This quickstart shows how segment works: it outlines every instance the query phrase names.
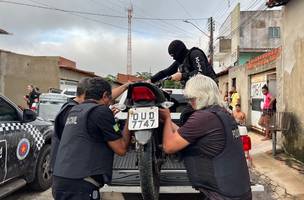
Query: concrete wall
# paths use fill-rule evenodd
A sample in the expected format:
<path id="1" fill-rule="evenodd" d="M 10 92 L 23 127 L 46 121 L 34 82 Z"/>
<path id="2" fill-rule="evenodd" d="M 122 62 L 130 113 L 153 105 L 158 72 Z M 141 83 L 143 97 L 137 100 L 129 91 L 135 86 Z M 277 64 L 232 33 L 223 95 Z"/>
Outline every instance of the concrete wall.
<path id="1" fill-rule="evenodd" d="M 303 19 L 304 15 L 303 9 L 304 7 L 304 0 L 292 0 L 285 6 L 283 14 L 283 35 L 282 48 L 283 52 L 282 59 L 282 65 L 279 71 L 280 81 L 281 85 L 280 90 L 281 96 L 280 94 L 279 109 L 282 111 L 292 112 L 292 123 L 289 131 L 284 134 L 285 136 L 284 146 L 287 151 L 302 161 L 304 161 L 304 89 L 304 83 L 303 79 L 304 71 L 304 23 Z"/>
<path id="2" fill-rule="evenodd" d="M 61 80 L 65 80 L 78 81 L 82 78 L 84 77 L 88 77 L 87 75 L 74 71 L 62 68 L 60 68 L 59 72 L 59 76 Z"/>
<path id="3" fill-rule="evenodd" d="M 230 89 L 228 85 L 228 89 L 227 91 L 226 88 L 226 83 L 230 83 L 229 82 L 228 74 L 224 74 L 226 75 L 220 75 L 222 76 L 218 77 L 219 84 L 219 88 L 222 99 L 224 99 L 225 93 L 228 91 L 228 93 Z"/>
<path id="4" fill-rule="evenodd" d="M 219 48 L 216 49 L 215 56 L 215 60 L 218 61 L 220 66 L 233 66 L 237 60 L 239 65 L 245 64 L 251 57 L 259 55 L 265 53 L 269 49 L 276 48 L 281 46 L 281 38 L 273 38 L 269 38 L 269 27 L 281 27 L 282 13 L 280 10 L 255 11 L 240 11 L 239 3 L 221 26 L 219 33 L 222 37 L 227 39 L 231 37 L 231 51 L 226 53 L 219 51 Z M 280 32 L 280 37 L 283 35 Z M 215 44 L 219 46 L 218 42 Z M 248 52 L 250 53 L 243 53 Z"/>
<path id="5" fill-rule="evenodd" d="M 232 66 L 238 61 L 239 57 L 239 53 L 240 35 L 240 29 L 238 28 L 240 24 L 240 3 L 237 4 L 237 5 L 231 13 L 231 64 L 228 66 Z"/>
<path id="6" fill-rule="evenodd" d="M 18 105 L 26 106 L 23 96 L 27 93 L 26 87 L 30 84 L 39 87 L 41 92 L 46 92 L 49 87 L 59 88 L 59 78 L 58 57 L 37 57 L 15 54 L 15 53 L 0 51 L 0 83 L 1 93 L 8 97 Z"/>
<path id="7" fill-rule="evenodd" d="M 243 66 L 234 67 L 229 70 L 229 91 L 232 85 L 232 79 L 235 78 L 236 78 L 236 89 L 239 94 L 241 99 L 241 104 L 242 110 L 248 117 L 249 99 L 250 92 L 249 89 L 249 79 L 246 66 L 245 65 L 241 65 Z"/>
<path id="8" fill-rule="evenodd" d="M 279 10 L 273 10 L 269 11 L 264 11 L 260 12 L 252 11 L 241 11 L 241 17 L 240 40 L 240 49 L 245 48 L 276 48 L 281 46 L 281 38 L 269 38 L 269 27 L 281 27 L 282 12 Z"/>
<path id="9" fill-rule="evenodd" d="M 230 52 L 228 53 L 220 55 L 222 56 L 218 59 L 219 61 L 219 67 L 224 68 L 224 69 L 228 67 L 233 66 L 232 64 L 232 60 Z M 220 71 L 222 71 L 221 69 Z"/>

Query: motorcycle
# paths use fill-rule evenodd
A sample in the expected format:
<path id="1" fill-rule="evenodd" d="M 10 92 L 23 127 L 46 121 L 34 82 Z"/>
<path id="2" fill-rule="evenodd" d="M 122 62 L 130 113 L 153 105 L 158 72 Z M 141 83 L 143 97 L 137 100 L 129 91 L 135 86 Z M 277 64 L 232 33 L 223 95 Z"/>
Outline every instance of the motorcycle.
<path id="1" fill-rule="evenodd" d="M 166 156 L 162 150 L 162 124 L 159 119 L 159 108 L 170 108 L 174 103 L 167 101 L 170 99 L 169 95 L 154 85 L 148 83 L 140 82 L 129 85 L 125 106 L 128 108 L 128 121 L 126 122 L 130 131 L 134 132 L 135 142 L 135 147 L 137 154 L 138 165 L 139 171 L 142 196 L 144 200 L 157 200 L 159 196 L 160 180 L 160 173 L 161 167 L 166 157 Z"/>

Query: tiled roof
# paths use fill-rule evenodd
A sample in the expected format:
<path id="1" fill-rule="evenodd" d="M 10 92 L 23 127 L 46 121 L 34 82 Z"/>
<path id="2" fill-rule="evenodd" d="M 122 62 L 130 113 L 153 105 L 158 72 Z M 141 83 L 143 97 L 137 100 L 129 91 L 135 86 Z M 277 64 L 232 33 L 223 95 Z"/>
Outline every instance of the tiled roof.
<path id="1" fill-rule="evenodd" d="M 75 68 L 76 67 L 64 66 L 58 66 L 62 69 L 64 69 L 72 71 L 83 74 L 90 77 L 100 77 L 97 75 L 93 72 L 91 72 Z"/>
<path id="2" fill-rule="evenodd" d="M 129 75 L 118 73 L 117 76 L 117 82 L 123 84 L 129 82 L 133 82 L 142 81 L 144 80 L 140 78 L 133 75 Z"/>

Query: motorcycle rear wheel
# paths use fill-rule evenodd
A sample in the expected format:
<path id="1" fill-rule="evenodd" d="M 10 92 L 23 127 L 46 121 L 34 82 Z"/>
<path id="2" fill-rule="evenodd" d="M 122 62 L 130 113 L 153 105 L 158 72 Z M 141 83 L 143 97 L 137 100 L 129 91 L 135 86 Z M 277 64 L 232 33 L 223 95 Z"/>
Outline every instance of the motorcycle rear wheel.
<path id="1" fill-rule="evenodd" d="M 160 172 L 160 166 L 157 161 L 157 159 L 155 155 L 155 147 L 153 143 L 153 138 L 151 138 L 147 144 L 143 145 L 139 145 L 138 150 L 138 163 L 140 179 L 140 183 L 142 194 L 143 199 L 146 200 L 158 200 L 159 196 L 159 190 L 160 184 L 159 186 Z"/>

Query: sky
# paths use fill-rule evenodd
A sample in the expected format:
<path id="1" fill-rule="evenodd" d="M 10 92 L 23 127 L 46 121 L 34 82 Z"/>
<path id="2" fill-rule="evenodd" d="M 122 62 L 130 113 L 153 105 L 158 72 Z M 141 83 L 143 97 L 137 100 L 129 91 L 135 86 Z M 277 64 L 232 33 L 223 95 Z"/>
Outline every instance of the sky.
<path id="1" fill-rule="evenodd" d="M 0 28 L 12 33 L 11 35 L 0 35 L 0 49 L 6 50 L 22 54 L 40 56 L 62 56 L 76 62 L 78 68 L 94 72 L 99 75 L 104 76 L 109 74 L 126 73 L 127 51 L 127 36 L 128 32 L 127 9 L 132 2 L 133 8 L 132 31 L 132 53 L 133 73 L 140 72 L 150 72 L 154 73 L 169 66 L 173 59 L 168 55 L 167 48 L 171 40 L 180 39 L 190 48 L 196 46 L 207 52 L 208 38 L 191 24 L 183 22 L 183 19 L 188 19 L 202 30 L 208 34 L 207 19 L 212 16 L 215 20 L 216 32 L 229 13 L 237 3 L 241 2 L 241 9 L 254 9 L 265 2 L 265 0 L 9 0 L 5 1 L 0 0 Z M 7 3 L 8 2 L 20 3 L 51 8 L 51 10 Z M 54 8 L 84 12 L 87 14 L 74 13 L 54 10 Z M 140 18 L 167 19 L 179 19 L 177 20 L 145 20 Z"/>

